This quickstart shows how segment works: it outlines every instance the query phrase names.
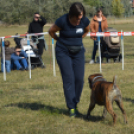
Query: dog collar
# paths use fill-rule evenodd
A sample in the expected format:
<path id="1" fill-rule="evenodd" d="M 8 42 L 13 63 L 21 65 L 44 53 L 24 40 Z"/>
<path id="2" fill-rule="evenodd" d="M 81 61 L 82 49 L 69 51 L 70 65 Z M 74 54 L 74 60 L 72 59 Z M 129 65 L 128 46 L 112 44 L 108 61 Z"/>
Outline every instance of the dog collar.
<path id="1" fill-rule="evenodd" d="M 96 78 L 102 78 L 102 76 L 98 76 L 94 77 L 94 78 L 92 82 L 94 82 Z"/>

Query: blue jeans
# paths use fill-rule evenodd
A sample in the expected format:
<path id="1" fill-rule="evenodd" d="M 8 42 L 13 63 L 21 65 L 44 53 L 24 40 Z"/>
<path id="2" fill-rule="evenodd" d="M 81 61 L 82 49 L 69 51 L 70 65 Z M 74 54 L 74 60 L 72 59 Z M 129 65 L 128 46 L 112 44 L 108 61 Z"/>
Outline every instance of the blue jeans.
<path id="1" fill-rule="evenodd" d="M 5 60 L 5 67 L 7 73 L 8 71 L 8 74 L 11 70 L 11 61 L 9 60 Z M 3 72 L 4 71 L 3 66 L 4 62 L 3 64 L 3 59 L 1 59 L 1 71 Z"/>
<path id="2" fill-rule="evenodd" d="M 96 40 L 94 40 L 94 46 L 92 54 L 92 59 L 95 60 L 96 53 L 98 49 L 98 39 Z M 100 48 L 101 50 L 102 42 L 102 38 L 100 38 Z"/>
<path id="3" fill-rule="evenodd" d="M 84 78 L 84 69 L 85 59 L 84 55 L 85 49 L 83 48 L 82 47 L 81 51 L 76 54 L 73 54 L 69 53 L 69 51 L 65 46 L 61 44 L 61 45 L 57 43 L 56 46 L 56 56 L 57 62 L 59 66 L 61 72 L 63 83 L 64 93 L 66 101 L 67 106 L 69 109 L 73 109 L 76 108 L 77 104 L 80 100 L 81 93 L 83 88 Z"/>
<path id="4" fill-rule="evenodd" d="M 98 49 L 98 40 L 94 40 L 94 45 L 92 55 L 92 59 L 95 60 L 96 53 Z"/>
<path id="5" fill-rule="evenodd" d="M 12 61 L 15 66 L 15 67 L 18 71 L 21 67 L 22 68 L 26 69 L 28 67 L 27 60 L 24 58 L 19 60 L 14 60 Z"/>

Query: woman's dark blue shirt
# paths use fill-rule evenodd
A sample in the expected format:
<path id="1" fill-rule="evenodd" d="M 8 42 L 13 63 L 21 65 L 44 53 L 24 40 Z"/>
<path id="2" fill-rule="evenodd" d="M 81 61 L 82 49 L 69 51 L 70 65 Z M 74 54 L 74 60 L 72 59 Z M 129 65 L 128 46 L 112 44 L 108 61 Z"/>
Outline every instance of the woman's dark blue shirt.
<path id="1" fill-rule="evenodd" d="M 60 33 L 57 43 L 59 42 L 59 44 L 69 45 L 78 46 L 83 45 L 82 40 L 82 36 L 84 33 L 85 26 L 86 27 L 88 26 L 90 22 L 88 18 L 87 17 L 83 17 L 81 20 L 79 25 L 75 26 L 72 25 L 69 20 L 69 16 L 70 15 L 66 14 L 62 16 L 56 20 L 55 25 L 56 25 L 60 28 L 61 28 L 60 32 L 58 33 Z"/>

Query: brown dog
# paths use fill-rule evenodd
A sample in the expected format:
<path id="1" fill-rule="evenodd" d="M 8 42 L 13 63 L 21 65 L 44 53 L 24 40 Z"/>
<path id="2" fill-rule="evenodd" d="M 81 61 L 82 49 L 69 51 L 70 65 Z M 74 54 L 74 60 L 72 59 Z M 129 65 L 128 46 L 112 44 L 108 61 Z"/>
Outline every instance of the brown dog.
<path id="1" fill-rule="evenodd" d="M 127 122 L 127 117 L 125 111 L 123 107 L 121 92 L 119 88 L 116 84 L 116 76 L 114 77 L 113 82 L 108 82 L 103 78 L 102 74 L 92 74 L 94 75 L 90 75 L 88 79 L 91 90 L 91 98 L 90 98 L 91 100 L 88 111 L 87 116 L 88 119 L 90 116 L 90 112 L 94 109 L 95 105 L 96 104 L 100 105 L 104 105 L 105 107 L 103 111 L 103 115 L 101 116 L 104 118 L 106 117 L 107 111 L 112 115 L 114 124 L 115 124 L 116 120 L 116 118 L 117 118 L 115 113 L 114 113 L 112 105 L 114 101 L 115 101 L 121 110 L 124 117 L 124 120 L 126 124 Z"/>

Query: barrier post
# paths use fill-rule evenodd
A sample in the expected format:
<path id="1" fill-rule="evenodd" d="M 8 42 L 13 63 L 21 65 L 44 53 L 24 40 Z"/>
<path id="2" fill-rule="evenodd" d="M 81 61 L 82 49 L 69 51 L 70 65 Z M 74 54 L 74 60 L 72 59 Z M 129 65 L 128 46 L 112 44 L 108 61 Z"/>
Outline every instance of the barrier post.
<path id="1" fill-rule="evenodd" d="M 124 43 L 122 29 L 121 32 L 121 42 L 122 54 L 122 70 L 124 70 Z"/>
<path id="2" fill-rule="evenodd" d="M 101 63 L 101 54 L 100 41 L 100 36 L 97 37 L 98 41 L 99 52 L 99 56 L 100 68 L 100 72 L 102 72 Z"/>
<path id="3" fill-rule="evenodd" d="M 28 63 L 29 73 L 29 77 L 31 80 L 31 66 L 30 53 L 28 53 Z M 27 35 L 27 45 L 29 45 L 30 47 L 30 42 L 29 35 Z"/>
<path id="4" fill-rule="evenodd" d="M 53 74 L 56 78 L 56 74 L 55 63 L 55 52 L 54 43 L 54 39 L 52 37 L 52 51 L 53 63 Z"/>
<path id="5" fill-rule="evenodd" d="M 49 48 L 50 60 L 50 70 L 51 68 L 51 63 L 52 65 L 51 60 L 51 55 L 52 55 L 50 51 L 51 50 L 50 47 L 50 34 L 49 36 Z"/>
<path id="6" fill-rule="evenodd" d="M 3 78 L 5 82 L 6 80 L 6 75 L 5 62 L 5 49 L 4 38 L 2 38 L 2 54 L 3 60 L 2 58 L 3 62 Z"/>

